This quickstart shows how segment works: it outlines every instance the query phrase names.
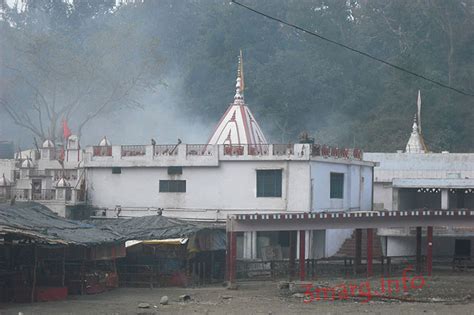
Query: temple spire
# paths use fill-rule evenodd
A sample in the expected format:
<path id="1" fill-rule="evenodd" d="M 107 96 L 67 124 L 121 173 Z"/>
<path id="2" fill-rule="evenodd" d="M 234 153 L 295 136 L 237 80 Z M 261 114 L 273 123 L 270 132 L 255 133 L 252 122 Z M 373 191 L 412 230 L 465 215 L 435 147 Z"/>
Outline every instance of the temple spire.
<path id="1" fill-rule="evenodd" d="M 418 127 L 419 133 L 422 134 L 421 121 L 421 93 L 419 89 L 418 91 L 417 108 Z"/>
<path id="2" fill-rule="evenodd" d="M 243 66 L 243 61 L 242 52 L 240 49 L 240 54 L 238 58 L 238 66 L 236 84 L 236 92 L 234 98 L 234 103 L 237 104 L 244 104 L 244 87 Z"/>

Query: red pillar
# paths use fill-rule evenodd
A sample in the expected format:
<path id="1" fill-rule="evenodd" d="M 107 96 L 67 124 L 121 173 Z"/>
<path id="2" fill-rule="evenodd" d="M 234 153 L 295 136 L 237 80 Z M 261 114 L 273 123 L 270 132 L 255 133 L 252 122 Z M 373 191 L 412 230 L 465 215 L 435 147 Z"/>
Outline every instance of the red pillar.
<path id="1" fill-rule="evenodd" d="M 231 285 L 234 281 L 235 283 L 236 269 L 236 259 L 237 249 L 236 232 L 229 232 L 230 236 L 229 249 L 229 282 Z"/>
<path id="2" fill-rule="evenodd" d="M 299 262 L 300 276 L 300 280 L 303 281 L 305 280 L 305 232 L 304 230 L 300 230 L 299 233 Z"/>
<path id="3" fill-rule="evenodd" d="M 355 232 L 355 250 L 354 269 L 354 274 L 357 274 L 359 271 L 359 267 L 361 263 L 362 251 L 362 229 L 356 229 Z"/>
<path id="4" fill-rule="evenodd" d="M 373 275 L 373 230 L 372 228 L 368 228 L 367 231 L 367 276 L 370 277 Z"/>
<path id="5" fill-rule="evenodd" d="M 432 272 L 432 262 L 433 242 L 433 228 L 432 226 L 428 226 L 427 229 L 427 252 L 426 267 L 428 276 L 431 276 Z"/>

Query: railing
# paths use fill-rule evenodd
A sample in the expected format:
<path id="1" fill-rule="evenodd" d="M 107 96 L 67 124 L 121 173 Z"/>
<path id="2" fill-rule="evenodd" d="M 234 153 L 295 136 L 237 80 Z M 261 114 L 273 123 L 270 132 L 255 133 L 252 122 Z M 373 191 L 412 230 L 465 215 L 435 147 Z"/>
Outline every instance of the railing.
<path id="1" fill-rule="evenodd" d="M 187 144 L 186 147 L 186 154 L 189 155 L 208 156 L 212 156 L 213 154 L 212 145 L 200 144 Z"/>
<path id="2" fill-rule="evenodd" d="M 176 145 L 155 145 L 154 148 L 154 155 L 157 156 L 176 156 L 178 153 L 178 146 Z"/>
<path id="3" fill-rule="evenodd" d="M 112 146 L 93 146 L 93 156 L 112 156 Z"/>
<path id="4" fill-rule="evenodd" d="M 67 170 L 54 170 L 54 174 L 53 179 L 56 181 L 64 177 L 67 180 L 76 180 L 77 178 L 77 170 L 73 169 L 69 169 Z"/>
<path id="5" fill-rule="evenodd" d="M 122 145 L 121 148 L 121 155 L 122 157 L 129 156 L 145 156 L 146 152 L 146 146 L 144 145 Z"/>
<path id="6" fill-rule="evenodd" d="M 248 155 L 255 155 L 262 156 L 266 156 L 270 154 L 270 145 L 266 144 L 251 144 L 249 145 L 248 146 Z"/>
<path id="7" fill-rule="evenodd" d="M 55 190 L 53 189 L 40 189 L 42 190 L 34 191 L 32 193 L 32 200 L 54 200 L 55 198 Z"/>
<path id="8" fill-rule="evenodd" d="M 52 176 L 50 170 L 44 170 L 30 169 L 29 172 L 28 176 L 31 178 L 32 177 L 47 177 Z"/>
<path id="9" fill-rule="evenodd" d="M 17 200 L 29 200 L 30 196 L 29 198 L 30 193 L 30 189 L 11 189 L 11 193 L 10 196 L 13 197 L 15 196 Z"/>
<path id="10" fill-rule="evenodd" d="M 224 147 L 224 155 L 243 155 L 244 153 L 244 146 L 240 145 L 229 145 L 225 144 Z"/>
<path id="11" fill-rule="evenodd" d="M 273 147 L 273 155 L 283 156 L 284 155 L 293 155 L 294 153 L 294 145 L 292 144 L 274 144 Z"/>
<path id="12" fill-rule="evenodd" d="M 362 160 L 362 150 L 358 149 L 352 149 L 333 147 L 325 145 L 313 144 L 311 152 L 311 156 L 315 157 L 319 156 L 326 157 L 330 157 L 350 159 L 355 159 Z"/>

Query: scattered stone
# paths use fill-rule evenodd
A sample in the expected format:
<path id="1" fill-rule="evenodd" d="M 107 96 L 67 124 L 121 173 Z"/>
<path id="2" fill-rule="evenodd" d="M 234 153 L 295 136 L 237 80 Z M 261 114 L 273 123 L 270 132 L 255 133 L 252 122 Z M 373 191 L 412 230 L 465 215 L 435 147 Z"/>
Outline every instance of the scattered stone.
<path id="1" fill-rule="evenodd" d="M 292 296 L 296 298 L 303 298 L 306 296 L 302 293 L 294 293 Z"/>
<path id="2" fill-rule="evenodd" d="M 281 289 L 288 289 L 289 287 L 289 282 L 287 281 L 281 281 L 278 283 L 278 287 L 281 291 Z"/>
<path id="3" fill-rule="evenodd" d="M 308 287 L 313 287 L 313 283 L 309 281 L 299 281 L 295 282 L 290 282 L 289 285 L 289 291 L 292 293 L 303 293 L 307 291 L 308 289 Z"/>
<path id="4" fill-rule="evenodd" d="M 138 308 L 150 308 L 150 304 L 148 303 L 143 302 L 138 304 Z"/>
<path id="5" fill-rule="evenodd" d="M 185 294 L 184 295 L 180 295 L 179 297 L 179 301 L 184 302 L 190 301 L 191 299 L 191 297 L 189 295 Z"/>
<path id="6" fill-rule="evenodd" d="M 234 297 L 230 295 L 229 295 L 222 295 L 221 298 L 224 299 L 230 299 Z"/>
<path id="7" fill-rule="evenodd" d="M 462 299 L 467 300 L 471 300 L 472 298 L 470 294 L 467 295 Z"/>
<path id="8" fill-rule="evenodd" d="M 228 283 L 227 285 L 227 289 L 230 290 L 237 290 L 238 288 L 237 284 L 233 283 Z"/>
<path id="9" fill-rule="evenodd" d="M 169 300 L 168 296 L 164 295 L 166 296 L 161 297 L 160 302 L 161 305 L 167 305 L 169 301 Z"/>

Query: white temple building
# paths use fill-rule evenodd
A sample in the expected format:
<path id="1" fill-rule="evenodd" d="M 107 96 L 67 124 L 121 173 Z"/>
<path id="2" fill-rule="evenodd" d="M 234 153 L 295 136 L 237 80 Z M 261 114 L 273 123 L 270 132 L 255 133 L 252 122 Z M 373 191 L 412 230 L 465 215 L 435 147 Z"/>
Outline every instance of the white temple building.
<path id="1" fill-rule="evenodd" d="M 196 221 L 225 222 L 229 214 L 281 213 L 335 211 L 370 211 L 372 207 L 372 183 L 374 163 L 364 161 L 361 150 L 330 147 L 307 143 L 285 144 L 268 144 L 262 131 L 244 100 L 243 60 L 240 56 L 234 101 L 220 120 L 208 144 L 186 144 L 114 145 L 104 140 L 97 146 L 87 147 L 84 154 L 84 163 L 88 204 L 95 209 L 94 216 L 116 217 L 139 216 L 161 213 L 166 216 Z M 247 232 L 238 237 L 239 248 L 238 255 L 248 259 L 262 258 L 262 248 L 269 246 L 279 246 L 284 257 L 288 254 L 288 232 Z M 324 257 L 334 255 L 345 240 L 351 236 L 352 230 L 306 231 L 308 257 Z"/>
<path id="2" fill-rule="evenodd" d="M 439 153 L 430 152 L 425 143 L 421 129 L 421 95 L 418 91 L 418 112 L 415 117 L 412 129 L 405 150 L 394 153 L 365 153 L 363 158 L 377 163 L 374 172 L 374 210 L 389 210 L 436 209 L 447 211 L 454 209 L 474 209 L 474 153 L 450 153 L 446 151 Z M 438 229 L 434 231 L 436 238 L 434 255 L 457 255 L 474 252 L 474 231 L 450 229 L 442 230 Z M 413 255 L 415 250 L 413 239 L 415 234 L 414 230 L 398 229 L 378 229 L 378 235 L 386 239 L 382 244 L 387 255 L 392 256 Z"/>

